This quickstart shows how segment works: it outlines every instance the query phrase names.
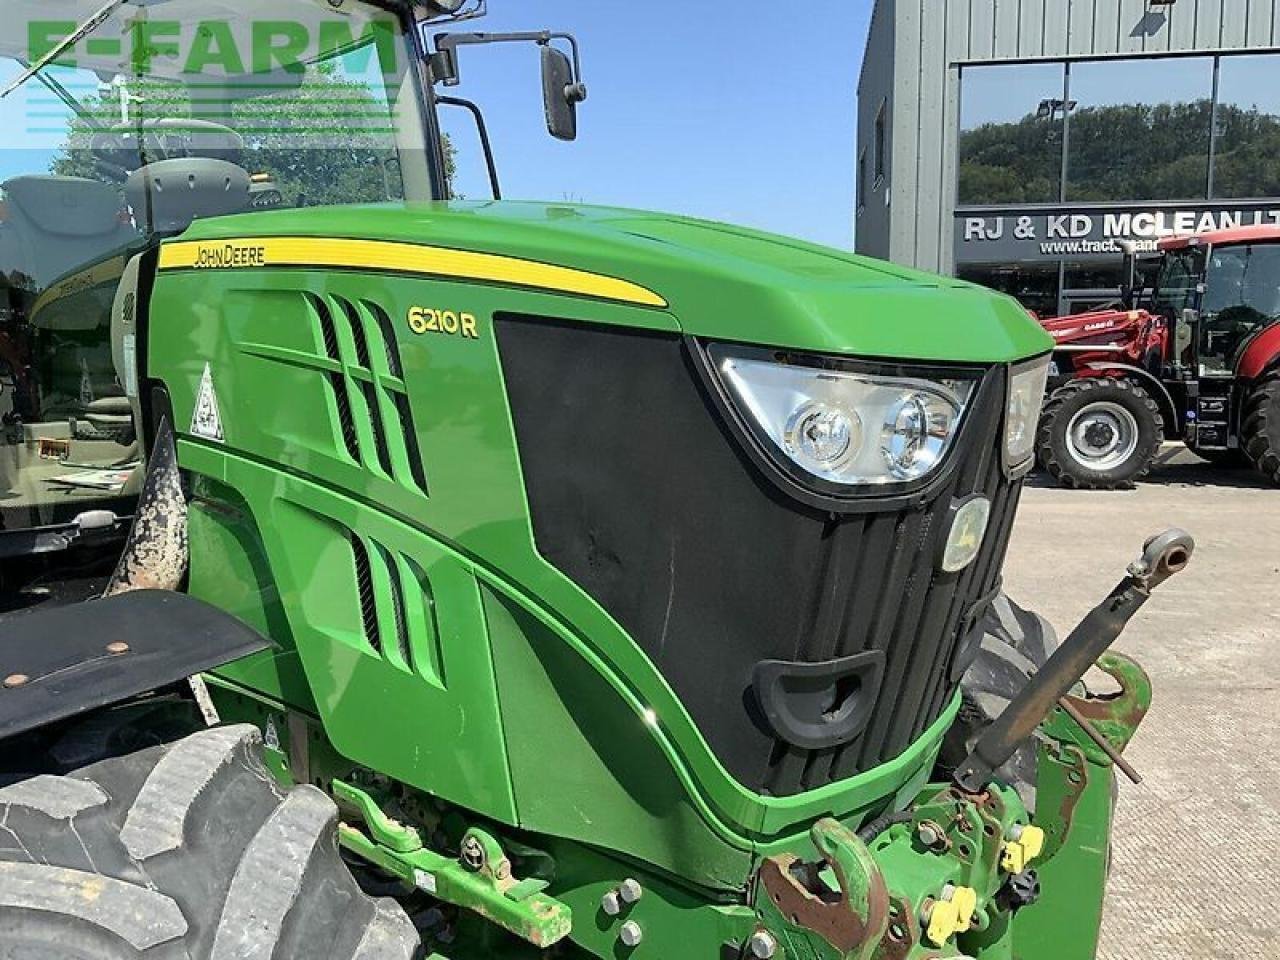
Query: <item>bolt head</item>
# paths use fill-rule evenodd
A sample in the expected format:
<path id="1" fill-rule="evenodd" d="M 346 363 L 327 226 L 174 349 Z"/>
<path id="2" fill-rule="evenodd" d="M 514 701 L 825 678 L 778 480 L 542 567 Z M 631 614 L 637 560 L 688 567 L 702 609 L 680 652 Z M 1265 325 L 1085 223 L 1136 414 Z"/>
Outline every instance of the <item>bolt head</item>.
<path id="1" fill-rule="evenodd" d="M 15 673 L 4 678 L 4 686 L 9 689 L 17 688 L 26 685 L 30 680 L 29 676 L 21 673 Z"/>
<path id="2" fill-rule="evenodd" d="M 768 931 L 758 930 L 750 936 L 748 943 L 748 954 L 757 960 L 770 960 L 777 952 L 777 941 Z"/>
<path id="3" fill-rule="evenodd" d="M 603 895 L 601 902 L 601 908 L 605 914 L 612 917 L 617 916 L 621 913 L 622 907 L 622 903 L 617 891 L 612 890 Z"/>
<path id="4" fill-rule="evenodd" d="M 627 904 L 633 904 L 640 900 L 643 894 L 643 890 L 639 882 L 632 878 L 627 878 L 618 886 L 618 894 L 623 902 Z"/>
<path id="5" fill-rule="evenodd" d="M 109 644 L 106 647 L 107 653 L 113 656 L 118 656 L 129 652 L 130 648 L 129 644 L 117 641 Z"/>
<path id="6" fill-rule="evenodd" d="M 639 945 L 643 938 L 643 933 L 639 924 L 634 921 L 626 921 L 619 930 L 619 938 L 623 945 L 629 948 L 633 948 Z"/>
<path id="7" fill-rule="evenodd" d="M 924 846 L 928 847 L 932 847 L 938 844 L 941 839 L 937 828 L 931 823 L 925 822 L 920 825 L 917 832 L 917 837 Z"/>

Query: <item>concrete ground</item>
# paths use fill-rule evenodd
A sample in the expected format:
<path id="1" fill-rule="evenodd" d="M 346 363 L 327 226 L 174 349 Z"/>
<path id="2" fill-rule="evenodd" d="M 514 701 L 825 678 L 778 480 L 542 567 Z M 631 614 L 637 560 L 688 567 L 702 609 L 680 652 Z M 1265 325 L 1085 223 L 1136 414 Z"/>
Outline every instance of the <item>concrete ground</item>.
<path id="1" fill-rule="evenodd" d="M 1182 449 L 1166 445 L 1159 465 L 1135 491 L 1081 492 L 1059 489 L 1037 475 L 1025 493 L 1006 568 L 1006 589 L 1019 603 L 1039 610 L 1064 635 L 1117 581 L 1147 535 L 1174 524 L 1193 533 L 1198 547 L 1190 568 L 1160 588 L 1127 628 L 1116 646 L 1143 662 L 1156 687 L 1153 707 L 1127 754 L 1146 780 L 1139 786 L 1121 782 L 1114 863 L 1099 956 L 1111 960 L 1247 960 L 1280 958 L 1280 567 L 1280 489 L 1268 488 L 1251 472 L 1213 468 Z"/>

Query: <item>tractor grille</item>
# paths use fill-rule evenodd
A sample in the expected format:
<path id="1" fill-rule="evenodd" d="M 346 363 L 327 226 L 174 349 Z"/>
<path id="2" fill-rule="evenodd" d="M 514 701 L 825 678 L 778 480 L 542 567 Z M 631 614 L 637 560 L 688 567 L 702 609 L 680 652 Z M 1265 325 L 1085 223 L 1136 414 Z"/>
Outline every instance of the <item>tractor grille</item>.
<path id="1" fill-rule="evenodd" d="M 784 494 L 745 451 L 700 382 L 689 348 L 679 337 L 510 316 L 497 320 L 499 342 L 538 551 L 602 605 L 646 652 L 681 699 L 719 760 L 745 787 L 776 795 L 792 795 L 868 770 L 902 753 L 944 711 L 975 648 L 975 627 L 996 589 L 1020 488 L 1004 477 L 999 448 L 1004 389 L 1003 372 L 992 369 L 979 390 L 953 454 L 962 459 L 932 499 L 902 499 L 855 514 L 836 514 L 808 507 Z M 764 661 L 822 665 L 859 654 L 878 664 L 877 682 L 851 694 L 869 697 L 869 717 L 842 742 L 805 747 L 779 735 L 761 707 L 755 669 Z M 944 575 L 936 568 L 951 502 L 974 492 L 992 500 L 992 518 L 980 556 L 960 574 Z"/>

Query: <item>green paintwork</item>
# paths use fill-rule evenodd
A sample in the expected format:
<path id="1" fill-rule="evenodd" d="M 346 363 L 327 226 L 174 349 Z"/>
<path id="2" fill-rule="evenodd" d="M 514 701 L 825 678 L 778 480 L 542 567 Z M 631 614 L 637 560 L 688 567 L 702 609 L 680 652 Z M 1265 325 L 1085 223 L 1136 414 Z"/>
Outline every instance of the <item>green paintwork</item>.
<path id="1" fill-rule="evenodd" d="M 412 853 L 423 848 L 423 842 L 419 831 L 415 827 L 395 821 L 385 813 L 370 794 L 352 784 L 335 779 L 331 784 L 331 790 L 335 800 L 353 810 L 358 818 L 365 824 L 373 841 L 378 845 L 398 854 Z"/>
<path id="2" fill-rule="evenodd" d="M 344 823 L 339 826 L 339 838 L 342 845 L 415 887 L 431 894 L 444 901 L 473 911 L 538 948 L 550 947 L 566 937 L 572 928 L 572 913 L 564 903 L 536 891 L 536 886 L 515 883 L 510 876 L 510 866 L 496 841 L 479 830 L 470 831 L 467 838 L 481 844 L 490 857 L 501 858 L 495 871 L 506 870 L 505 883 L 500 873 L 468 868 L 456 860 L 426 849 L 418 849 L 395 856 L 385 847 L 370 840 L 353 827 Z"/>
<path id="3" fill-rule="evenodd" d="M 818 860 L 809 867 L 793 854 L 772 857 L 765 861 L 755 893 L 756 907 L 764 928 L 776 935 L 779 946 L 787 957 L 869 960 L 886 933 L 889 921 L 888 894 L 884 876 L 866 844 L 853 832 L 836 821 L 827 819 L 816 821 L 811 831 L 812 844 L 825 867 L 820 869 Z M 797 903 L 812 912 L 812 916 L 794 913 Z M 810 882 L 807 886 L 799 877 L 807 872 Z M 787 899 L 789 894 L 799 898 L 795 901 Z"/>
<path id="4" fill-rule="evenodd" d="M 1115 800 L 1114 768 L 1111 761 L 1062 709 L 1056 707 L 1041 727 L 1045 737 L 1040 743 L 1037 774 L 1037 823 L 1046 830 L 1046 846 L 1037 868 L 1044 894 L 1039 902 L 1017 913 L 1012 924 L 1015 943 L 1054 943 L 1054 960 L 1089 960 L 1095 955 L 1101 921 L 1106 878 L 1110 868 L 1111 830 Z M 1114 696 L 1090 702 L 1091 711 L 1100 715 L 1093 723 L 1120 750 L 1131 740 L 1150 705 L 1153 692 L 1149 678 L 1135 661 L 1111 651 L 1099 659 L 1098 666 L 1118 681 L 1122 690 Z M 993 960 L 986 953 L 978 960 Z"/>
<path id="5" fill-rule="evenodd" d="M 1053 342 L 1016 301 L 967 283 L 926 274 L 805 242 L 728 225 L 654 213 L 565 204 L 456 202 L 448 204 L 395 205 L 278 211 L 197 222 L 181 239 L 187 240 L 282 236 L 312 236 L 389 240 L 500 254 L 580 269 L 628 280 L 658 292 L 670 305 L 670 318 L 658 318 L 653 309 L 632 313 L 629 321 L 600 317 L 591 304 L 584 318 L 668 330 L 674 321 L 683 331 L 703 337 L 869 357 L 1006 363 L 1049 351 Z"/>
<path id="6" fill-rule="evenodd" d="M 228 666 L 212 678 L 215 696 L 233 715 L 302 737 L 268 751 L 282 774 L 328 786 L 354 820 L 342 829 L 343 845 L 413 883 L 429 871 L 442 898 L 476 911 L 530 943 L 548 943 L 566 933 L 589 955 L 617 957 L 619 925 L 633 918 L 647 933 L 635 956 L 710 956 L 766 925 L 780 932 L 789 922 L 753 900 L 749 889 L 764 858 L 823 856 L 847 872 L 859 861 L 851 830 L 886 809 L 943 802 L 928 777 L 959 700 L 896 759 L 845 781 L 784 799 L 755 794 L 729 776 L 654 665 L 611 616 L 536 552 L 492 323 L 498 312 L 533 314 L 856 356 L 991 363 L 1020 361 L 1050 348 L 1044 333 L 1012 301 L 969 287 L 781 238 L 680 218 L 564 205 L 456 204 L 264 213 L 199 222 L 180 239 L 313 235 L 416 242 L 548 262 L 628 280 L 654 290 L 670 303 L 666 310 L 445 278 L 306 268 L 162 272 L 150 303 L 148 375 L 167 387 L 180 436 L 179 460 L 193 480 L 191 591 L 231 610 L 274 639 L 276 649 Z M 897 825 L 870 846 L 904 923 L 948 881 L 978 886 L 987 939 L 1008 944 L 990 931 L 1000 841 L 984 840 L 970 860 L 916 849 L 909 825 Z M 413 334 L 406 319 L 414 306 L 465 311 L 479 318 L 478 339 Z M 460 864 L 458 851 L 469 833 L 508 852 L 520 871 L 545 861 L 549 871 L 484 877 Z M 206 362 L 213 375 L 226 442 L 209 442 L 187 432 Z M 950 813 L 958 831 L 1006 828 L 1022 809 L 1004 792 L 996 815 L 967 799 Z M 600 899 L 629 875 L 640 878 L 646 895 L 615 918 L 600 910 Z M 519 954 L 519 947 L 484 933 L 450 949 L 450 955 Z M 828 956 L 809 933 L 791 926 L 796 955 Z M 352 431 L 344 435 L 338 397 L 347 397 Z"/>
<path id="7" fill-rule="evenodd" d="M 1089 714 L 1092 726 L 1106 738 L 1115 749 L 1122 752 L 1131 740 L 1151 704 L 1153 692 L 1151 681 L 1143 668 L 1130 658 L 1115 652 L 1109 652 L 1102 655 L 1096 663 L 1097 668 L 1112 677 L 1119 685 L 1121 693 L 1092 705 Z M 1100 764 L 1107 760 L 1105 752 L 1089 737 L 1080 738 L 1075 722 L 1060 708 L 1055 708 L 1044 726 L 1054 736 L 1079 742 L 1090 760 Z"/>
<path id="8" fill-rule="evenodd" d="M 1054 960 L 1091 960 L 1095 955 L 1102 916 L 1103 896 L 1109 866 L 1110 834 L 1114 800 L 1114 774 L 1109 760 L 1100 764 L 1086 759 L 1079 744 L 1048 741 L 1041 745 L 1037 773 L 1038 803 L 1050 841 L 1046 860 L 1037 869 L 1043 893 L 1039 902 L 1016 913 L 1013 923 L 1014 942 L 1021 943 L 1047 942 L 1054 944 Z M 985 953 L 978 960 L 989 960 Z"/>

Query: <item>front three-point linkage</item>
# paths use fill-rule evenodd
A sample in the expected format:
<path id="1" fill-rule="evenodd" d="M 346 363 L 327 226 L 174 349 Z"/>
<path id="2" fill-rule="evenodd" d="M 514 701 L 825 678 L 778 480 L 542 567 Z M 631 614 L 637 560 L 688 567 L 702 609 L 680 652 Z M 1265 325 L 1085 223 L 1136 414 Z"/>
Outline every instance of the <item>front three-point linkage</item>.
<path id="1" fill-rule="evenodd" d="M 991 781 L 993 774 L 1037 728 L 1057 705 L 1062 707 L 1095 744 L 1131 778 L 1138 778 L 1132 768 L 1119 762 L 1119 751 L 1065 698 L 1070 690 L 1109 648 L 1133 616 L 1149 598 L 1153 589 L 1186 567 L 1195 548 L 1191 535 L 1175 527 L 1147 541 L 1141 556 L 1129 566 L 1124 577 L 1101 603 L 1089 612 L 1002 713 L 981 736 L 953 776 L 957 785 L 968 793 L 978 793 Z"/>

